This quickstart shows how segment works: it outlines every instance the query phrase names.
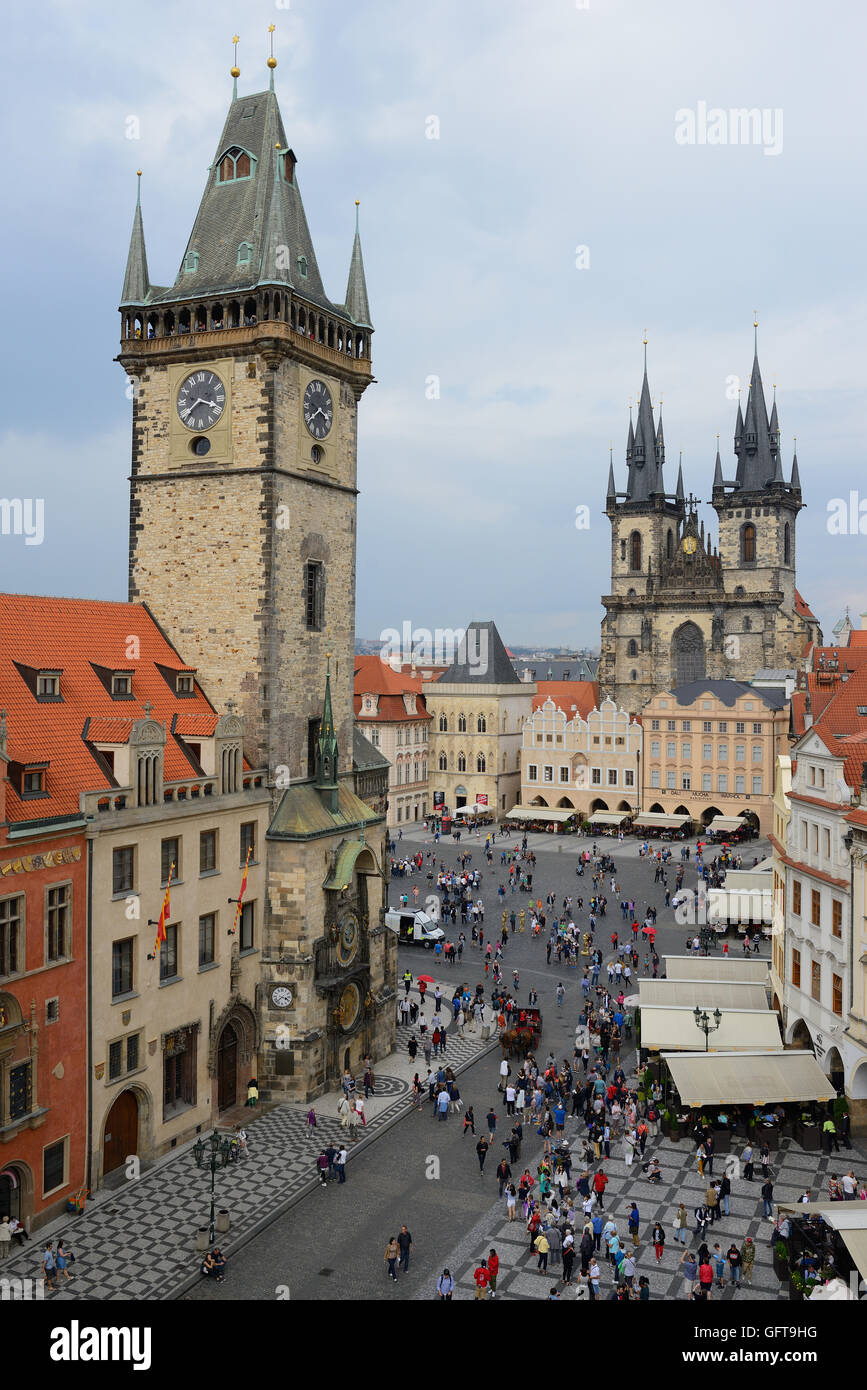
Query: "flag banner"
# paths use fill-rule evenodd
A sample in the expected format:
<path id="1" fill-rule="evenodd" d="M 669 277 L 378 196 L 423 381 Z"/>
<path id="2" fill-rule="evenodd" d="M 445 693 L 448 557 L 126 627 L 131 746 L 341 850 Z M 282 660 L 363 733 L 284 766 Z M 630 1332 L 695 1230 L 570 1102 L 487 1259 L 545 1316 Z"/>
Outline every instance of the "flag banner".
<path id="1" fill-rule="evenodd" d="M 236 903 L 236 911 L 234 915 L 233 924 L 229 930 L 228 934 L 232 935 L 236 934 L 237 926 L 241 915 L 245 893 L 246 893 L 248 874 L 248 867 L 253 847 L 249 845 L 247 852 L 239 895 L 238 899 L 234 900 L 230 899 L 227 901 Z"/>

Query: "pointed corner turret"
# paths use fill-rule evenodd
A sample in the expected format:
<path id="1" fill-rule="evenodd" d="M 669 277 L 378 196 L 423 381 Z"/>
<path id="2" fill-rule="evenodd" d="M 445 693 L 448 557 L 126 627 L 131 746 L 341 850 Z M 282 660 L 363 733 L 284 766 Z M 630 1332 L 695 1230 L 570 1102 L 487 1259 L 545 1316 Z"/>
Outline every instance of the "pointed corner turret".
<path id="1" fill-rule="evenodd" d="M 606 497 L 606 502 L 613 505 L 616 501 L 616 488 L 613 464 L 613 455 L 610 459 L 608 482 Z"/>
<path id="2" fill-rule="evenodd" d="M 676 500 L 682 504 L 685 499 L 682 468 L 682 453 L 679 462 L 678 474 L 676 488 Z"/>
<path id="3" fill-rule="evenodd" d="M 796 446 L 793 457 L 790 485 L 791 488 L 800 492 L 801 486 Z"/>
<path id="4" fill-rule="evenodd" d="M 630 402 L 630 411 L 629 428 L 626 452 L 626 459 L 627 463 L 631 462 L 633 455 L 635 439 L 634 427 L 633 425 L 631 400 Z"/>
<path id="5" fill-rule="evenodd" d="M 142 171 L 138 169 L 137 174 L 137 198 L 120 306 L 139 306 L 146 303 L 150 289 L 140 197 Z"/>
<path id="6" fill-rule="evenodd" d="M 369 306 L 359 229 L 359 200 L 356 200 L 356 224 L 344 307 L 355 325 L 372 329 L 372 325 Z"/>
<path id="7" fill-rule="evenodd" d="M 717 446 L 713 484 L 713 489 L 722 488 L 724 483 L 719 446 L 717 441 Z"/>
<path id="8" fill-rule="evenodd" d="M 327 657 L 326 681 L 322 715 L 317 743 L 316 772 L 314 784 L 325 806 L 333 813 L 338 809 L 339 786 L 338 781 L 338 746 L 333 720 L 330 680 L 330 652 Z"/>

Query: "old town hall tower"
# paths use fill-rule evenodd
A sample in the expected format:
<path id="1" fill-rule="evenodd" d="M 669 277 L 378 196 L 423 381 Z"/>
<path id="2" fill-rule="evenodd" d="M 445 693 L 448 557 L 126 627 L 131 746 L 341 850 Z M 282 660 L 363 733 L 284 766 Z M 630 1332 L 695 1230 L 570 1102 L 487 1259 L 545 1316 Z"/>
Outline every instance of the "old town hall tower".
<path id="1" fill-rule="evenodd" d="M 718 517 L 719 542 L 716 548 L 698 518 L 698 499 L 686 497 L 680 467 L 674 494 L 666 491 L 663 477 L 665 450 L 661 410 L 655 423 L 647 376 L 645 347 L 645 368 L 635 428 L 631 419 L 626 451 L 627 483 L 625 492 L 618 492 L 611 461 L 605 509 L 612 527 L 611 592 L 602 599 L 606 612 L 602 623 L 600 689 L 629 711 L 636 714 L 653 693 L 704 678 L 749 680 L 760 669 L 798 667 L 808 641 L 822 640 L 816 620 L 795 588 L 796 518 L 803 505 L 796 455 L 787 481 L 783 474 L 776 400 L 768 417 L 757 353 L 754 358 L 745 412 L 738 407 L 734 444 L 737 465 L 734 478 L 726 481 L 717 450 L 711 500 Z"/>

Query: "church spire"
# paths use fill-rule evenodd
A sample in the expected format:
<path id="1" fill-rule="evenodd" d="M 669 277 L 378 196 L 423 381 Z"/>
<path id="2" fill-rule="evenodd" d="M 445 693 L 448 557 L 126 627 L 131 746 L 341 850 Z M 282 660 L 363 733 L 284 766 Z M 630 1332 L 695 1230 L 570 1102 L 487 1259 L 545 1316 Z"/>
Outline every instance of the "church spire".
<path id="1" fill-rule="evenodd" d="M 663 489 L 661 463 L 657 453 L 657 432 L 654 422 L 646 362 L 647 339 L 645 335 L 644 344 L 645 365 L 636 426 L 628 477 L 627 492 L 629 501 L 646 501 Z M 661 435 L 658 442 L 662 445 Z"/>
<path id="2" fill-rule="evenodd" d="M 142 169 L 137 172 L 137 199 L 122 292 L 121 307 L 128 305 L 143 305 L 147 300 L 150 288 L 140 198 Z"/>
<path id="3" fill-rule="evenodd" d="M 724 482 L 719 447 L 719 435 L 717 435 L 717 445 L 714 476 L 713 483 L 714 488 L 722 487 Z"/>
<path id="4" fill-rule="evenodd" d="M 793 490 L 797 489 L 799 492 L 801 488 L 796 445 L 797 442 L 795 437 L 795 445 L 792 468 L 790 485 Z"/>
<path id="5" fill-rule="evenodd" d="M 684 502 L 684 489 L 682 469 L 682 450 L 679 459 L 679 464 L 676 488 L 676 500 L 680 502 Z"/>
<path id="6" fill-rule="evenodd" d="M 616 487 L 613 463 L 613 446 L 610 450 L 610 460 L 608 482 L 606 498 L 607 503 L 616 501 Z"/>
<path id="7" fill-rule="evenodd" d="M 359 227 L 359 200 L 356 200 L 356 223 L 345 302 L 345 308 L 353 323 L 359 326 L 372 328 L 363 261 Z"/>

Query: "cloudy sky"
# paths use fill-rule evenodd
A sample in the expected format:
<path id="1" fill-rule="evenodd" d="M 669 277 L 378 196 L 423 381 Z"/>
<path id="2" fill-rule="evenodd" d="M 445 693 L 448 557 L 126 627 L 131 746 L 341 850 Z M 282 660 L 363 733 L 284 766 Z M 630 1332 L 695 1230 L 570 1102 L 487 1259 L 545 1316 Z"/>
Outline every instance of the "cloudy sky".
<path id="1" fill-rule="evenodd" d="M 795 434 L 807 509 L 798 520 L 799 586 L 828 631 L 848 602 L 854 615 L 867 607 L 866 536 L 827 534 L 828 503 L 861 488 L 864 497 L 865 202 L 863 93 L 864 10 L 837 2 L 821 12 L 803 0 L 689 0 L 651 5 L 633 0 L 325 0 L 172 0 L 129 5 L 57 0 L 35 14 L 20 6 L 6 17 L 3 377 L 0 461 L 4 497 L 45 498 L 45 543 L 0 534 L 0 588 L 126 598 L 130 405 L 118 365 L 118 304 L 140 165 L 150 274 L 159 284 L 173 282 L 231 94 L 231 34 L 240 32 L 241 94 L 266 86 L 267 25 L 277 23 L 277 90 L 327 291 L 343 300 L 357 196 L 360 200 L 377 381 L 360 404 L 357 631 L 368 638 L 406 622 L 434 629 L 494 617 L 507 641 L 597 645 L 611 538 L 603 510 L 610 442 L 622 488 L 628 401 L 640 387 L 644 329 L 653 399 L 663 396 L 671 489 L 681 447 L 687 488 L 708 500 L 718 431 L 727 475 L 734 472 L 732 378 L 750 375 L 754 309 L 759 309 L 759 355 L 769 401 L 775 377 L 787 470 Z M 675 138 L 703 102 L 706 109 L 758 108 L 767 111 L 764 139 L 747 145 Z M 576 507 L 590 507 L 590 529 L 575 530 Z"/>

